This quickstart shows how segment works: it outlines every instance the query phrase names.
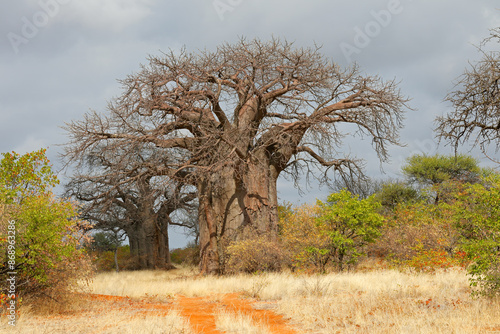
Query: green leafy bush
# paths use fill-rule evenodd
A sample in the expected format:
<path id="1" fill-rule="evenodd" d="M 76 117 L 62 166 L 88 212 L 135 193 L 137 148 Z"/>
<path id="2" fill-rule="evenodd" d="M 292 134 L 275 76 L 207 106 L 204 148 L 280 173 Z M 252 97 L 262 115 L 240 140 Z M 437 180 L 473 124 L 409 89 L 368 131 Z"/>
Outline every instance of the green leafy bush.
<path id="1" fill-rule="evenodd" d="M 381 234 L 381 228 L 384 223 L 384 217 L 377 213 L 380 208 L 381 204 L 372 196 L 362 199 L 346 190 L 342 190 L 329 196 L 326 204 L 320 201 L 316 202 L 319 208 L 318 216 L 316 220 L 323 234 L 328 237 L 328 244 L 322 249 L 314 250 L 314 252 L 329 254 L 331 258 L 338 270 L 343 270 L 346 264 L 352 264 L 356 263 L 359 257 L 365 254 L 364 247 L 369 244 L 374 242 Z"/>
<path id="2" fill-rule="evenodd" d="M 16 293 L 27 296 L 35 297 L 41 295 L 55 299 L 59 295 L 75 287 L 78 280 L 88 278 L 91 272 L 89 259 L 81 245 L 85 238 L 85 223 L 77 219 L 77 206 L 71 202 L 55 198 L 51 191 L 51 187 L 58 183 L 45 155 L 45 149 L 36 152 L 20 155 L 13 152 L 2 154 L 3 158 L 0 163 L 0 281 L 5 282 L 10 276 L 15 276 Z M 5 293 L 4 284 L 0 293 Z"/>
<path id="3" fill-rule="evenodd" d="M 500 174 L 493 174 L 484 178 L 481 183 L 470 185 L 463 191 L 457 194 L 457 201 L 450 208 L 454 210 L 456 224 L 461 234 L 461 248 L 472 262 L 468 268 L 468 272 L 471 278 L 471 285 L 474 289 L 474 294 L 490 296 L 500 295 Z"/>

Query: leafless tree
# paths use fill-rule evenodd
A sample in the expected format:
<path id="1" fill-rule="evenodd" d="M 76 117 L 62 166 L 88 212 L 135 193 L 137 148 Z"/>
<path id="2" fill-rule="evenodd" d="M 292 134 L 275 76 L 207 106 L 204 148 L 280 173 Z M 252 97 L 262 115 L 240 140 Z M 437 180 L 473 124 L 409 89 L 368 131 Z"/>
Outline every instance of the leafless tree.
<path id="1" fill-rule="evenodd" d="M 99 144 L 112 150 L 147 142 L 164 150 L 164 156 L 176 156 L 176 162 L 153 166 L 157 175 L 166 175 L 171 179 L 195 185 L 198 189 L 201 260 L 201 271 L 207 273 L 220 273 L 224 246 L 227 242 L 265 233 L 272 236 L 277 234 L 277 178 L 283 173 L 297 181 L 301 175 L 312 176 L 326 182 L 334 175 L 348 179 L 362 175 L 361 162 L 342 153 L 343 139 L 348 133 L 368 137 L 382 161 L 388 159 L 388 144 L 399 145 L 399 131 L 407 102 L 394 81 L 384 81 L 378 77 L 365 75 L 355 66 L 343 69 L 322 55 L 319 48 L 295 48 L 292 43 L 275 39 L 266 42 L 242 39 L 234 44 L 223 44 L 214 51 L 168 53 L 149 59 L 149 63 L 122 81 L 124 93 L 110 103 L 107 114 L 90 113 L 82 120 L 66 124 L 72 140 L 67 146 L 66 157 L 74 161 Z M 317 175 L 317 167 L 324 169 Z"/>
<path id="2" fill-rule="evenodd" d="M 169 240 L 168 229 L 169 225 L 177 225 L 184 226 L 184 222 L 175 222 L 170 219 L 171 214 L 180 209 L 192 209 L 197 194 L 190 189 L 186 189 L 185 185 L 171 182 L 163 177 L 157 177 L 142 165 L 146 159 L 151 160 L 146 152 L 128 153 L 125 158 L 114 152 L 103 150 L 98 151 L 94 150 L 86 159 L 86 164 L 81 164 L 79 169 L 71 178 L 66 187 L 66 195 L 75 198 L 84 203 L 81 214 L 82 218 L 94 223 L 94 228 L 106 230 L 118 228 L 125 231 L 129 240 L 131 254 L 137 259 L 139 268 L 172 268 L 169 249 Z M 112 156 L 106 153 L 115 153 Z"/>
<path id="3" fill-rule="evenodd" d="M 493 148 L 497 154 L 500 147 L 500 51 L 486 51 L 490 42 L 500 43 L 500 28 L 491 31 L 491 35 L 480 45 L 479 50 L 482 55 L 482 59 L 474 63 L 470 63 L 469 67 L 458 80 L 454 90 L 445 99 L 453 104 L 454 110 L 446 115 L 437 118 L 437 136 L 451 144 L 456 148 L 472 139 L 473 146 L 478 146 L 488 158 L 500 164 L 500 160 L 491 156 L 488 152 L 489 148 Z"/>

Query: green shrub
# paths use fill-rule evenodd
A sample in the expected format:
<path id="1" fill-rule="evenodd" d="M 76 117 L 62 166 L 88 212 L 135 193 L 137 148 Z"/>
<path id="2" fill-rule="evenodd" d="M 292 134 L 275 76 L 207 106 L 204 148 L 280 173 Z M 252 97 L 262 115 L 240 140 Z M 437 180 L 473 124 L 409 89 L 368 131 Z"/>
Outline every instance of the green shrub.
<path id="1" fill-rule="evenodd" d="M 382 227 L 384 223 L 384 217 L 377 213 L 381 206 L 374 196 L 362 199 L 346 190 L 342 190 L 329 196 L 326 204 L 318 200 L 319 211 L 317 221 L 323 234 L 328 237 L 328 243 L 325 248 L 314 250 L 320 254 L 330 254 L 332 260 L 338 270 L 342 271 L 346 264 L 355 264 L 360 256 L 365 254 L 364 247 L 373 242 L 380 236 Z"/>
<path id="2" fill-rule="evenodd" d="M 39 297 L 55 299 L 76 287 L 78 280 L 87 279 L 91 276 L 90 262 L 84 248 L 81 246 L 86 237 L 84 232 L 87 224 L 75 218 L 78 214 L 75 203 L 55 198 L 50 189 L 58 183 L 45 155 L 45 149 L 20 156 L 14 152 L 2 154 L 3 158 L 0 162 L 0 281 L 4 282 L 15 276 L 16 295 L 33 298 Z M 9 294 L 6 285 L 2 284 L 0 294 Z M 9 274 L 15 271 L 15 275 Z"/>

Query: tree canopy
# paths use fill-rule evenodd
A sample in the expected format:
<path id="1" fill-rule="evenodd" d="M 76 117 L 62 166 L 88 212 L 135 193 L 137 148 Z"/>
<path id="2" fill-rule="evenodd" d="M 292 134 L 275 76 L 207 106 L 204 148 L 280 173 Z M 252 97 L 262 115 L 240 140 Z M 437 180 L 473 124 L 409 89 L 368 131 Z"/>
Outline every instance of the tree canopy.
<path id="1" fill-rule="evenodd" d="M 500 164 L 499 159 L 489 155 L 488 148 L 492 147 L 497 152 L 500 147 L 500 50 L 488 51 L 486 47 L 489 42 L 496 44 L 500 42 L 500 27 L 491 31 L 490 37 L 483 41 L 479 48 L 482 58 L 478 61 L 472 63 L 458 79 L 454 90 L 447 95 L 446 100 L 452 103 L 454 110 L 443 116 L 437 118 L 437 132 L 438 136 L 451 144 L 456 148 L 470 140 L 472 145 L 479 146 L 482 151 L 493 160 Z"/>

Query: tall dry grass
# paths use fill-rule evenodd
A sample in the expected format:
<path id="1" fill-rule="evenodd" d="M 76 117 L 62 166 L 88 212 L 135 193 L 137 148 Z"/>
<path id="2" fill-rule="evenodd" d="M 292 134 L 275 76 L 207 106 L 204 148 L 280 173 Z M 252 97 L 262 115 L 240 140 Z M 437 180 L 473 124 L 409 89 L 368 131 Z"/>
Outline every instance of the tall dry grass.
<path id="1" fill-rule="evenodd" d="M 499 300 L 475 299 L 470 296 L 470 289 L 465 271 L 457 269 L 432 273 L 405 273 L 394 270 L 383 270 L 359 273 L 353 272 L 322 275 L 297 275 L 289 273 L 278 273 L 255 275 L 237 275 L 226 277 L 192 277 L 187 269 L 170 272 L 140 272 L 99 274 L 90 288 L 96 293 L 123 295 L 138 297 L 148 294 L 153 295 L 160 299 L 169 298 L 178 294 L 190 297 L 239 292 L 245 296 L 267 301 L 276 301 L 275 311 L 288 317 L 292 323 L 298 324 L 302 329 L 316 333 L 481 333 L 491 330 L 500 331 L 500 304 Z"/>
<path id="2" fill-rule="evenodd" d="M 471 297 L 466 274 L 461 268 L 433 273 L 405 273 L 393 270 L 380 270 L 369 272 L 357 272 L 321 275 L 282 273 L 220 277 L 208 276 L 202 277 L 194 275 L 196 271 L 188 268 L 168 272 L 154 271 L 107 273 L 97 274 L 89 289 L 94 293 L 142 298 L 146 297 L 159 301 L 175 301 L 176 294 L 190 297 L 209 296 L 228 293 L 241 293 L 244 297 L 257 299 L 263 304 L 286 317 L 304 333 L 462 333 L 467 334 L 500 332 L 500 300 L 476 299 Z M 221 310 L 216 316 L 220 329 L 235 333 L 240 326 L 243 333 L 265 333 L 266 329 L 252 324 L 250 318 L 240 315 L 228 314 Z M 140 333 L 155 333 L 155 326 L 173 326 L 171 333 L 189 333 L 189 327 L 174 309 L 168 319 L 149 319 L 147 330 Z M 120 314 L 107 314 L 103 311 L 102 318 L 94 320 L 105 326 L 107 321 L 124 323 L 122 333 L 128 333 L 129 328 L 138 328 L 137 319 L 120 318 Z M 81 323 L 74 326 L 84 326 L 85 319 Z M 2 323 L 0 331 L 6 327 Z"/>
<path id="3" fill-rule="evenodd" d="M 175 310 L 165 315 L 159 316 L 153 315 L 146 315 L 139 317 L 134 317 L 131 313 L 118 310 L 107 310 L 97 314 L 80 316 L 76 315 L 66 316 L 46 316 L 42 319 L 35 314 L 29 313 L 25 313 L 17 323 L 15 327 L 9 326 L 2 322 L 0 325 L 0 333 L 43 334 L 65 334 L 69 333 L 80 334 L 102 333 L 111 334 L 135 334 L 139 333 L 156 334 L 194 334 L 186 320 L 181 317 Z"/>

